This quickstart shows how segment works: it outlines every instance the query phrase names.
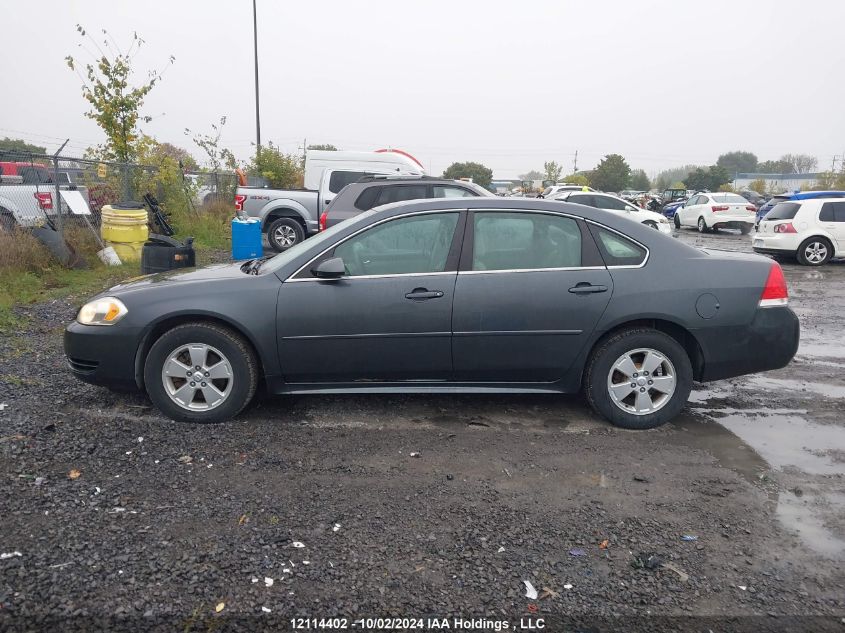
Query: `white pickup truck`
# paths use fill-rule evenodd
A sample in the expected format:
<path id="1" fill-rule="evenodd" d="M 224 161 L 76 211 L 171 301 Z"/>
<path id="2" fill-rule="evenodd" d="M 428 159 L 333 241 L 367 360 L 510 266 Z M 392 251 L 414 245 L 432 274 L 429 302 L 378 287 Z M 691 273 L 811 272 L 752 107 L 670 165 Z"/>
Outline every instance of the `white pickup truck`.
<path id="1" fill-rule="evenodd" d="M 378 150 L 374 152 L 324 151 L 311 150 L 306 155 L 304 181 L 305 189 L 277 189 L 241 186 L 235 192 L 235 208 L 238 213 L 262 219 L 262 231 L 266 233 L 269 244 L 275 251 L 283 251 L 320 230 L 320 216 L 337 193 L 347 185 L 367 175 L 426 175 L 423 166 L 412 156 L 399 150 Z"/>
<path id="2" fill-rule="evenodd" d="M 10 231 L 16 226 L 24 228 L 33 228 L 53 220 L 57 212 L 56 189 L 53 179 L 53 171 L 43 166 L 20 163 L 4 162 L 2 166 L 5 173 L 0 176 L 0 230 Z M 61 190 L 77 189 L 87 201 L 88 197 L 87 188 L 59 182 Z M 61 200 L 62 216 L 70 215 L 68 204 Z M 60 173 L 60 177 L 67 175 Z"/>

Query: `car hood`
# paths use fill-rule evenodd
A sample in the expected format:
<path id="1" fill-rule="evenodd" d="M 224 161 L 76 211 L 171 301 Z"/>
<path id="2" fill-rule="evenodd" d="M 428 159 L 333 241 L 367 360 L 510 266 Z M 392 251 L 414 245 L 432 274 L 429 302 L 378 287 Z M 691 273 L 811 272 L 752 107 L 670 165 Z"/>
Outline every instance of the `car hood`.
<path id="1" fill-rule="evenodd" d="M 109 292 L 127 292 L 162 284 L 201 282 L 218 279 L 241 277 L 247 277 L 245 273 L 241 271 L 242 262 L 215 264 L 199 268 L 179 269 L 171 271 L 140 276 L 128 279 L 109 289 Z"/>

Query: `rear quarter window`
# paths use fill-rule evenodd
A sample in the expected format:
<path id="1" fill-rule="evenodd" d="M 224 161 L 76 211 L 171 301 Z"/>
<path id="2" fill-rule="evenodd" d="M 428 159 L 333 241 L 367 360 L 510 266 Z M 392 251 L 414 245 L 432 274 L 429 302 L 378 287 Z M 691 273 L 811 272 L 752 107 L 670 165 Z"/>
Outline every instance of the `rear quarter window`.
<path id="1" fill-rule="evenodd" d="M 630 239 L 618 233 L 591 224 L 589 227 L 607 267 L 622 266 L 638 266 L 643 264 L 647 256 L 647 250 Z"/>
<path id="2" fill-rule="evenodd" d="M 789 220 L 794 219 L 801 206 L 801 203 L 789 202 L 780 202 L 773 207 L 767 214 L 765 218 L 767 220 Z"/>
<path id="3" fill-rule="evenodd" d="M 381 190 L 381 187 L 369 187 L 362 192 L 355 201 L 354 205 L 358 210 L 365 211 L 369 210 L 375 206 L 375 202 Z"/>

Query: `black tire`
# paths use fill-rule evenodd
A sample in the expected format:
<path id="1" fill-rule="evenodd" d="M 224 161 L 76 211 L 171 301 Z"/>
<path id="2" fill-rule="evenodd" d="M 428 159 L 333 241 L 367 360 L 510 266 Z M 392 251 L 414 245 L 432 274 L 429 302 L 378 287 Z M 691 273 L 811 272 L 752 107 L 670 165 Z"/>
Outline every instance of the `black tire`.
<path id="1" fill-rule="evenodd" d="M 751 227 L 747 225 L 743 224 L 740 228 L 740 233 L 743 235 L 748 235 L 751 231 Z"/>
<path id="2" fill-rule="evenodd" d="M 146 358 L 144 370 L 145 387 L 151 400 L 164 414 L 174 420 L 199 423 L 214 423 L 226 421 L 236 416 L 251 400 L 256 390 L 258 381 L 258 362 L 250 346 L 240 335 L 225 327 L 213 323 L 194 322 L 177 326 L 163 334 L 153 345 Z M 219 352 L 231 367 L 231 377 L 223 380 L 231 382 L 231 388 L 220 404 L 209 409 L 193 410 L 178 405 L 167 391 L 162 373 L 164 367 L 175 350 L 191 344 L 208 346 Z"/>
<path id="3" fill-rule="evenodd" d="M 305 231 L 302 225 L 295 218 L 284 217 L 271 221 L 267 228 L 267 238 L 270 245 L 276 252 L 281 252 L 301 242 L 305 239 Z"/>
<path id="4" fill-rule="evenodd" d="M 692 387 L 693 378 L 692 367 L 687 353 L 677 341 L 663 332 L 647 328 L 637 328 L 618 332 L 600 343 L 592 352 L 584 374 L 584 390 L 587 401 L 593 410 L 616 426 L 627 429 L 640 430 L 654 428 L 667 422 L 676 416 L 686 404 Z M 674 390 L 654 412 L 640 415 L 623 410 L 622 406 L 616 404 L 610 394 L 608 383 L 614 365 L 624 354 L 641 349 L 655 350 L 670 362 L 674 370 L 675 382 Z M 636 398 L 636 388 L 631 393 Z"/>
<path id="5" fill-rule="evenodd" d="M 676 229 L 681 229 L 681 223 L 678 214 L 677 210 L 673 217 L 674 221 L 674 225 Z"/>
<path id="6" fill-rule="evenodd" d="M 697 226 L 699 234 L 700 233 L 707 233 L 709 230 L 707 226 L 706 222 L 702 216 L 698 220 Z"/>
<path id="7" fill-rule="evenodd" d="M 796 253 L 796 258 L 801 265 L 810 266 L 820 266 L 825 264 L 830 260 L 833 255 L 833 246 L 825 237 L 811 237 L 804 241 L 799 247 Z M 813 250 L 817 256 L 812 255 Z"/>
<path id="8" fill-rule="evenodd" d="M 0 208 L 0 233 L 13 233 L 17 224 L 15 217 L 6 208 Z"/>

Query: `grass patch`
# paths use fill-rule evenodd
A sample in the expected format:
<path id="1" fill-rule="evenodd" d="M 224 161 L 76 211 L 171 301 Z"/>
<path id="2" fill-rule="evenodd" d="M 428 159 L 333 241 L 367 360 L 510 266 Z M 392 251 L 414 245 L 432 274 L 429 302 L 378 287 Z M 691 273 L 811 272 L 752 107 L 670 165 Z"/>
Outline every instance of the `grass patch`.
<path id="1" fill-rule="evenodd" d="M 180 208 L 172 210 L 170 218 L 176 233 L 175 238 L 182 240 L 189 236 L 195 238 L 194 247 L 198 250 L 208 249 L 227 250 L 231 249 L 231 221 L 234 216 L 232 202 L 222 201 L 200 207 L 195 210 Z"/>

